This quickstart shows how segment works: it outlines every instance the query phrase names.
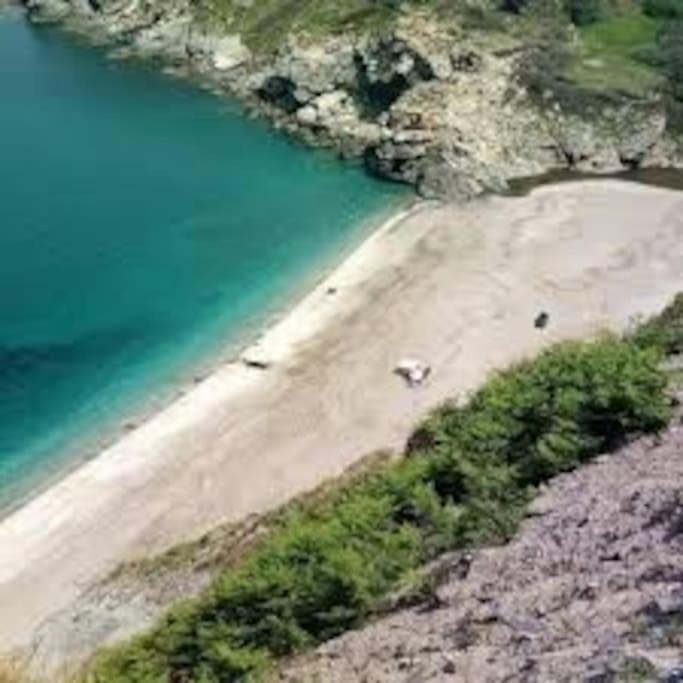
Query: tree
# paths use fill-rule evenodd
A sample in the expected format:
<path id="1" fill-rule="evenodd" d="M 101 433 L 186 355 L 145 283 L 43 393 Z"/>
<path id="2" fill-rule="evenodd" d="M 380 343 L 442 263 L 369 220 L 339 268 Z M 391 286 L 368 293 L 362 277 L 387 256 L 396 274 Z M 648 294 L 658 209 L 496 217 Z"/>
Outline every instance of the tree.
<path id="1" fill-rule="evenodd" d="M 573 23 L 578 26 L 582 26 L 590 24 L 600 20 L 606 15 L 607 11 L 605 4 L 605 0 L 565 0 L 564 4 L 566 12 Z"/>
<path id="2" fill-rule="evenodd" d="M 671 90 L 671 94 L 679 101 L 683 101 L 683 21 L 676 21 L 668 24 L 660 34 L 658 38 L 658 61 L 660 62 L 662 70 L 666 76 Z"/>

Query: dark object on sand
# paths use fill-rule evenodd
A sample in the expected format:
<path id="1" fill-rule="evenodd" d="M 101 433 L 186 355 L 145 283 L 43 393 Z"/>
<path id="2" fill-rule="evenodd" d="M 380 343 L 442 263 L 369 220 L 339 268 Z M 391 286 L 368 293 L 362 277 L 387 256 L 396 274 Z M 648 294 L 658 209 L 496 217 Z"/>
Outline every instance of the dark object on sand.
<path id="1" fill-rule="evenodd" d="M 265 370 L 269 369 L 271 365 L 269 361 L 258 358 L 247 357 L 243 357 L 242 362 L 247 368 L 261 370 Z"/>
<path id="2" fill-rule="evenodd" d="M 543 311 L 543 312 L 539 313 L 535 319 L 534 325 L 536 329 L 544 329 L 548 326 L 550 316 L 547 312 Z"/>

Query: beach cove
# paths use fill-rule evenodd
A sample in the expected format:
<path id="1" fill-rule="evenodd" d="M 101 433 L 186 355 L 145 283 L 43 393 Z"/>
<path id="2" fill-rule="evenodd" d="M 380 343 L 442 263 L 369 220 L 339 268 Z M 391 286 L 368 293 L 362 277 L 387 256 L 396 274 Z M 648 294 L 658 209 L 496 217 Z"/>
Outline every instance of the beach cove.
<path id="1" fill-rule="evenodd" d="M 543 681 L 577 669 L 599 671 L 588 650 L 603 650 L 606 672 L 627 671 L 615 642 L 630 652 L 651 638 L 635 619 L 669 597 L 669 583 L 644 584 L 637 600 L 625 600 L 622 579 L 677 566 L 665 518 L 679 504 L 678 419 L 634 446 L 640 470 L 618 467 L 607 440 L 537 453 L 558 473 L 589 455 L 605 468 L 597 488 L 585 484 L 591 466 L 540 485 L 537 493 L 568 485 L 562 520 L 549 526 L 546 506 L 527 508 L 543 533 L 521 554 L 530 573 L 514 588 L 504 558 L 489 580 L 479 561 L 496 549 L 469 540 L 497 519 L 502 529 L 515 520 L 514 493 L 545 480 L 507 472 L 546 444 L 546 433 L 501 449 L 465 427 L 435 448 L 425 446 L 434 463 L 448 465 L 425 476 L 411 457 L 387 468 L 401 473 L 397 492 L 365 519 L 366 501 L 352 495 L 326 508 L 326 499 L 381 460 L 424 449 L 424 429 L 414 429 L 443 402 L 467 400 L 497 372 L 565 339 L 583 339 L 639 328 L 654 335 L 646 344 L 680 350 L 681 295 L 659 334 L 638 324 L 683 292 L 683 177 L 675 111 L 657 99 L 663 82 L 636 101 L 608 77 L 614 106 L 575 115 L 582 88 L 534 101 L 523 55 L 531 56 L 550 80 L 570 75 L 542 59 L 563 44 L 554 30 L 541 51 L 534 32 L 470 27 L 464 14 L 401 4 L 383 18 L 377 3 L 361 21 L 352 6 L 333 2 L 236 6 L 233 17 L 204 14 L 205 3 L 83 3 L 69 0 L 35 0 L 3 18 L 0 0 L 0 678 L 25 663 L 38 680 L 71 681 L 69 674 L 105 646 L 157 626 L 153 640 L 129 647 L 103 680 L 241 678 L 263 643 L 242 629 L 263 612 L 312 644 L 337 633 L 315 616 L 340 609 L 343 630 L 373 617 L 368 629 L 386 625 L 387 648 L 361 647 L 354 663 L 344 637 L 309 654 L 314 660 L 325 650 L 341 682 L 381 669 L 378 680 L 428 674 L 422 666 L 431 651 L 436 679 L 488 668 L 487 641 L 508 669 L 517 655 L 521 676 L 530 675 L 530 643 L 554 659 Z M 617 385 L 616 415 L 640 395 L 638 376 L 653 378 L 640 415 L 665 414 L 680 370 L 680 355 L 648 370 L 645 355 L 617 372 L 611 359 L 576 380 L 584 407 L 565 412 L 564 373 L 546 365 L 531 413 L 544 420 L 549 401 L 578 434 L 600 434 L 605 382 Z M 405 520 L 405 482 L 419 482 L 462 515 L 462 536 L 432 535 L 421 516 Z M 465 662 L 448 656 L 471 628 L 472 606 L 443 594 L 438 573 L 464 574 L 486 587 L 470 594 L 490 634 L 462 652 Z M 428 546 L 468 552 L 437 557 L 425 545 L 396 584 L 376 579 L 395 558 L 381 538 L 400 538 L 411 528 Z M 393 619 L 380 616 L 407 583 L 432 594 L 426 604 L 409 609 L 408 631 L 421 621 L 427 630 L 406 648 Z M 532 624 L 545 601 L 538 594 L 543 564 L 562 604 L 545 592 L 547 621 L 535 631 L 554 636 L 516 642 L 519 628 L 506 614 L 530 612 Z M 492 509 L 482 489 L 450 482 L 454 470 L 447 443 L 461 449 L 484 489 L 498 489 Z M 523 387 L 514 391 L 507 415 L 495 410 L 489 425 L 517 424 L 520 403 L 526 413 L 522 433 L 536 432 Z M 584 600 L 607 608 L 593 584 L 616 593 L 605 622 Z M 564 49 L 578 51 L 588 44 L 573 17 Z M 318 599 L 318 586 L 348 584 L 361 589 Z M 312 524 L 277 527 L 290 510 L 302 510 Z M 621 534 L 633 508 L 640 507 L 639 536 Z M 428 201 L 360 170 L 412 184 Z M 638 346 L 633 338 L 605 339 L 591 348 Z M 298 651 L 267 643 L 266 659 Z M 492 450 L 509 477 L 485 468 Z M 397 370 L 428 368 L 417 384 Z M 370 486 L 369 503 L 385 497 L 381 487 Z M 279 571 L 264 582 L 257 563 Z M 236 593 L 230 591 L 230 576 L 246 579 Z M 513 653 L 499 647 L 513 629 Z M 372 602 L 367 583 L 384 585 Z M 556 538 L 569 555 L 558 561 Z"/>
<path id="2" fill-rule="evenodd" d="M 264 514 L 338 476 L 370 454 L 388 449 L 400 454 L 408 436 L 425 413 L 446 399 L 464 397 L 492 372 L 533 354 L 554 341 L 628 329 L 636 317 L 658 312 L 683 285 L 683 194 L 612 179 L 546 185 L 520 197 L 487 197 L 466 204 L 414 201 L 401 188 L 376 182 L 355 167 L 297 145 L 247 117 L 240 108 L 138 64 L 111 62 L 99 51 L 72 43 L 51 29 L 30 27 L 18 17 L 0 21 L 0 84 L 6 94 L 0 114 L 3 201 L 0 210 L 0 511 L 0 653 L 17 647 L 33 652 L 39 672 L 85 659 L 97 646 L 143 629 L 159 611 L 93 602 L 93 589 L 123 562 L 148 558 L 228 523 Z M 405 357 L 429 364 L 433 373 L 422 387 L 410 389 L 393 371 Z"/>
<path id="3" fill-rule="evenodd" d="M 3 559 L 0 569 L 0 640 L 8 647 L 37 644 L 46 660 L 81 657 L 101 642 L 145 626 L 134 609 L 118 621 L 104 608 L 105 621 L 88 622 L 91 640 L 83 639 L 78 598 L 123 561 L 144 557 L 198 536 L 224 522 L 268 511 L 334 477 L 371 452 L 389 448 L 399 450 L 421 416 L 447 398 L 464 396 L 494 370 L 531 355 L 551 342 L 627 328 L 637 316 L 657 312 L 683 285 L 683 194 L 614 180 L 570 183 L 540 188 L 522 198 L 490 198 L 463 205 L 423 203 L 387 222 L 245 354 L 271 362 L 266 371 L 234 363 L 224 365 L 179 400 L 0 524 Z M 392 373 L 396 363 L 406 356 L 428 361 L 434 371 L 426 386 L 412 391 Z M 539 310 L 549 313 L 549 324 L 543 331 L 533 327 Z"/>

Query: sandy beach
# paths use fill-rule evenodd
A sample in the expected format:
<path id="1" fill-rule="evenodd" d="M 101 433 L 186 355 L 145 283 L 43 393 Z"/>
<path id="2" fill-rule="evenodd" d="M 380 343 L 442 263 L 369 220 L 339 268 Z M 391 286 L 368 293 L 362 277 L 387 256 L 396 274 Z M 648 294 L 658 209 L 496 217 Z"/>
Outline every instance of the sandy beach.
<path id="1" fill-rule="evenodd" d="M 556 340 L 626 328 L 635 315 L 655 313 L 683 286 L 683 193 L 610 180 L 545 186 L 522 198 L 490 198 L 464 205 L 423 203 L 387 222 L 244 355 L 271 364 L 265 371 L 238 363 L 223 365 L 177 401 L 0 523 L 0 649 L 28 645 L 41 624 L 71 605 L 86 588 L 125 560 L 148 555 L 197 536 L 221 522 L 268 510 L 338 474 L 365 455 L 382 448 L 400 449 L 412 428 L 425 412 L 450 396 L 460 396 L 477 386 L 492 369 L 503 367 Z M 391 370 L 404 357 L 423 359 L 434 368 L 427 385 L 410 390 Z M 551 320 L 546 330 L 535 330 L 533 320 L 540 311 L 548 311 Z"/>

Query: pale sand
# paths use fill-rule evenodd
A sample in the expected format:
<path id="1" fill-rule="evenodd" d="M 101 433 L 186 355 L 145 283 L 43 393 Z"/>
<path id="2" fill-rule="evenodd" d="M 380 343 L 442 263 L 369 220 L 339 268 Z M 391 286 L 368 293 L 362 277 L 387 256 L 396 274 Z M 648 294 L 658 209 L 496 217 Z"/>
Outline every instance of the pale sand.
<path id="1" fill-rule="evenodd" d="M 235 365 L 223 366 L 182 398 L 0 524 L 0 642 L 4 647 L 26 644 L 44 618 L 71 604 L 81 590 L 122 560 L 151 553 L 194 536 L 218 523 L 271 508 L 337 474 L 370 451 L 399 447 L 424 412 L 446 398 L 473 389 L 494 368 L 505 366 L 556 339 L 584 336 L 604 328 L 623 329 L 634 315 L 654 313 L 683 287 L 683 194 L 613 181 L 596 181 L 545 187 L 524 198 L 494 198 L 462 206 L 423 205 L 380 229 L 326 280 L 265 336 L 255 353 L 275 362 L 266 372 Z M 411 391 L 391 371 L 403 356 L 427 360 L 435 369 L 427 386 Z M 541 309 L 550 312 L 550 326 L 543 332 L 534 329 L 533 319 Z"/>

